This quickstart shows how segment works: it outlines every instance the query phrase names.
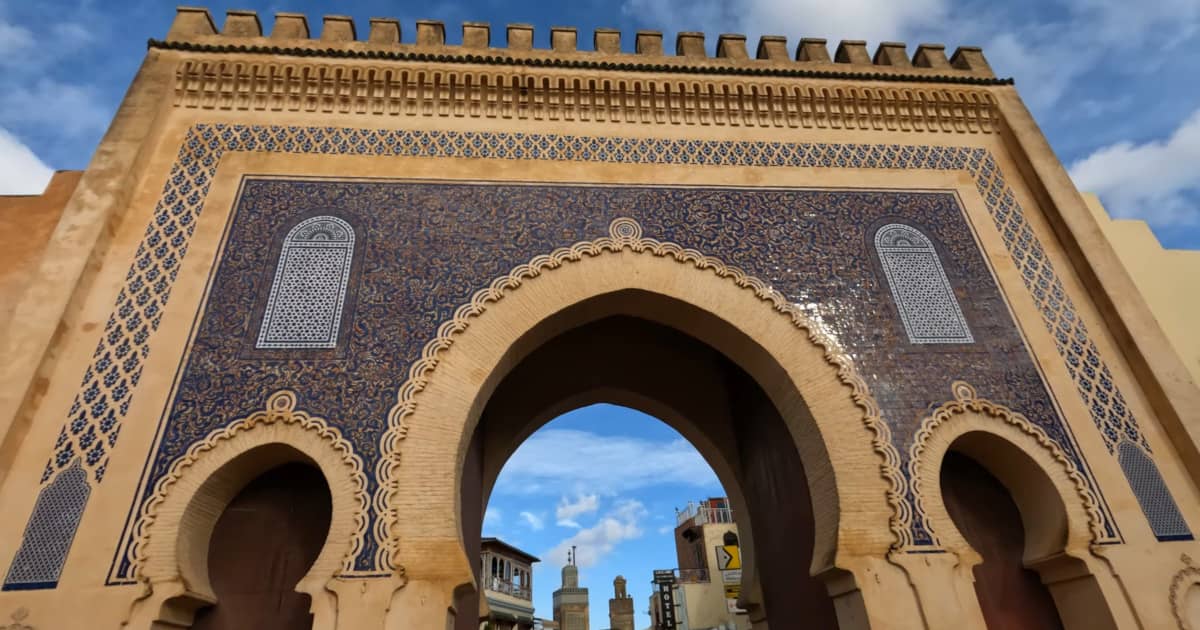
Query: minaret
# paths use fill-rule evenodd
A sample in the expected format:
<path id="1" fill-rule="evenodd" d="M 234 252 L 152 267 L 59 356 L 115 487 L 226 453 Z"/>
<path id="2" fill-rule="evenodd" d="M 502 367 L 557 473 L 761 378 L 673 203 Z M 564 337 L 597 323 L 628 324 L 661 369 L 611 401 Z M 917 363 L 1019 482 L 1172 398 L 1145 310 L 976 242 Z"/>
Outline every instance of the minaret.
<path id="1" fill-rule="evenodd" d="M 560 630 L 589 630 L 589 610 L 588 589 L 579 587 L 578 568 L 576 564 L 575 546 L 568 553 L 567 563 L 562 570 L 562 587 L 553 593 L 553 618 L 558 623 Z"/>
<path id="2" fill-rule="evenodd" d="M 626 581 L 622 576 L 618 575 L 613 581 L 614 589 L 614 598 L 609 600 L 609 607 L 610 629 L 615 630 L 634 630 L 634 620 L 633 599 L 627 594 Z"/>

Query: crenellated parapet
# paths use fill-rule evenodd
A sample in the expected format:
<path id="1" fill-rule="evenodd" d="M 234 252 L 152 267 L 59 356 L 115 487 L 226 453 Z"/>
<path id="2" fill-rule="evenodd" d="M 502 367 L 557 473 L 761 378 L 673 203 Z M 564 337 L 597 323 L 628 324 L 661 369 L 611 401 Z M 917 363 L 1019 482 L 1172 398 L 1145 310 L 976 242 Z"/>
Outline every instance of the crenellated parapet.
<path id="1" fill-rule="evenodd" d="M 863 40 L 842 40 L 831 56 L 825 39 L 802 38 L 792 55 L 786 38 L 777 34 L 761 36 L 752 56 L 744 34 L 722 34 L 717 37 L 714 56 L 710 56 L 704 32 L 677 33 L 673 52 L 665 45 L 660 31 L 637 31 L 631 53 L 624 52 L 620 30 L 597 28 L 592 35 L 592 50 L 580 50 L 578 30 L 570 27 L 551 27 L 548 48 L 535 48 L 535 29 L 529 24 L 509 24 L 504 28 L 504 46 L 494 46 L 491 25 L 479 22 L 463 22 L 461 44 L 448 45 L 444 22 L 418 19 L 411 34 L 395 19 L 371 18 L 365 38 L 360 38 L 352 18 L 327 14 L 315 34 L 304 14 L 278 13 L 268 32 L 255 11 L 228 11 L 221 29 L 206 8 L 180 7 L 165 40 L 151 40 L 154 47 L 213 52 L 244 52 L 346 58 L 428 60 L 660 72 L 685 72 L 764 76 L 805 76 L 817 78 L 863 78 L 877 80 L 978 84 L 1008 83 L 996 78 L 979 47 L 960 47 L 948 58 L 941 44 L 920 44 L 910 56 L 906 43 L 882 42 L 872 54 Z"/>
<path id="2" fill-rule="evenodd" d="M 672 53 L 660 31 L 637 31 L 632 53 L 624 52 L 620 30 L 595 29 L 590 50 L 580 50 L 576 28 L 551 27 L 549 49 L 536 48 L 534 26 L 514 23 L 505 28 L 506 47 L 495 48 L 490 25 L 479 22 L 463 23 L 461 43 L 448 46 L 443 22 L 418 20 L 411 34 L 395 19 L 371 18 L 365 40 L 347 16 L 324 16 L 316 37 L 306 16 L 280 12 L 268 34 L 254 11 L 229 11 L 220 31 L 207 10 L 181 7 L 165 41 L 151 41 L 150 47 L 181 52 L 176 71 L 175 106 L 190 109 L 235 110 L 716 126 L 992 133 L 1000 127 L 996 101 L 986 86 L 1010 83 L 994 76 L 978 48 L 960 48 L 948 59 L 942 45 L 922 44 L 910 59 L 904 44 L 885 41 L 872 55 L 863 41 L 842 41 L 831 55 L 824 39 L 802 38 L 792 56 L 784 36 L 762 36 L 751 58 L 744 34 L 720 34 L 711 58 L 702 32 L 679 32 Z"/>

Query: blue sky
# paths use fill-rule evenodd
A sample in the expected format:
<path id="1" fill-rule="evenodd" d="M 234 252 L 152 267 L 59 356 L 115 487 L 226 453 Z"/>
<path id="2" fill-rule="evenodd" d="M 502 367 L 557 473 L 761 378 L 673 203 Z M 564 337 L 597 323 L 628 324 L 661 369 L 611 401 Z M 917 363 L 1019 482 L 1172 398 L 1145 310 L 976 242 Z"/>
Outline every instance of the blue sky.
<path id="1" fill-rule="evenodd" d="M 1097 192 L 1114 215 L 1147 220 L 1167 247 L 1200 247 L 1200 0 L 1017 0 L 1012 2 L 928 0 L 582 0 L 552 3 L 505 0 L 456 0 L 437 3 L 238 0 L 206 3 L 220 25 L 228 8 L 258 10 L 268 30 L 275 11 L 305 12 L 316 29 L 323 13 L 351 14 L 364 34 L 369 16 L 398 17 L 410 42 L 416 18 L 444 19 L 451 43 L 460 39 L 460 21 L 491 21 L 494 43 L 502 44 L 504 23 L 525 22 L 536 25 L 535 45 L 546 48 L 551 25 L 578 26 L 582 46 L 590 46 L 592 28 L 621 28 L 628 49 L 637 29 L 662 29 L 670 42 L 678 30 L 705 30 L 711 52 L 719 32 L 744 32 L 753 45 L 760 34 L 786 34 L 792 47 L 803 36 L 866 40 L 872 48 L 880 41 L 940 42 L 949 48 L 979 44 L 999 75 L 1015 77 L 1020 92 L 1079 188 Z M 657 421 L 613 406 L 583 409 L 548 425 L 525 443 L 505 469 L 495 492 L 485 529 L 544 558 L 535 575 L 538 614 L 550 615 L 549 597 L 571 539 L 583 543 L 580 554 L 584 580 L 593 590 L 593 628 L 607 628 L 606 603 L 615 573 L 628 576 L 639 614 L 645 610 L 649 570 L 674 565 L 669 533 L 675 506 L 722 492 L 710 470 L 678 435 Z M 173 17 L 175 1 L 121 0 L 0 0 L 0 194 L 40 192 L 53 169 L 85 168 L 145 52 L 146 38 L 163 38 Z M 586 457 L 565 457 L 564 444 L 594 444 Z M 589 441 L 584 433 L 608 437 Z"/>
<path id="2" fill-rule="evenodd" d="M 551 594 L 560 585 L 560 571 L 569 548 L 576 544 L 582 584 L 590 589 L 591 628 L 608 628 L 607 605 L 612 593 L 612 580 L 618 573 L 626 577 L 640 628 L 650 624 L 647 610 L 652 570 L 676 567 L 673 533 L 676 508 L 683 508 L 687 501 L 725 495 L 722 486 L 698 452 L 678 433 L 655 418 L 627 408 L 610 405 L 595 405 L 572 411 L 548 423 L 523 443 L 502 469 L 485 514 L 484 536 L 497 536 L 539 557 L 543 561 L 534 567 L 534 600 L 536 615 L 548 618 L 552 615 Z"/>
<path id="3" fill-rule="evenodd" d="M 411 39 L 417 18 L 444 19 L 451 42 L 459 40 L 461 20 L 492 22 L 494 43 L 502 43 L 504 23 L 525 22 L 536 25 L 535 45 L 547 47 L 550 25 L 579 26 L 582 46 L 588 46 L 593 27 L 622 28 L 628 48 L 636 29 L 663 29 L 669 40 L 680 30 L 705 30 L 711 50 L 720 31 L 748 33 L 752 46 L 760 34 L 785 34 L 793 46 L 803 35 L 839 39 L 894 40 L 910 42 L 944 42 L 951 51 L 956 45 L 981 45 L 998 74 L 1011 76 L 1061 159 L 1082 189 L 1097 192 L 1114 215 L 1146 219 L 1166 246 L 1200 248 L 1200 80 L 1200 0 L 1011 0 L 901 0 L 576 0 L 556 3 L 509 0 L 454 0 L 437 3 L 368 1 L 342 2 L 236 0 L 207 3 L 220 25 L 228 8 L 258 10 L 268 30 L 275 11 L 305 12 L 316 29 L 323 13 L 351 14 L 364 34 L 369 16 L 401 18 L 406 38 Z M 0 1 L 0 194 L 40 192 L 52 169 L 84 168 L 145 52 L 145 39 L 164 36 L 173 17 L 175 0 L 40 0 L 36 2 Z"/>

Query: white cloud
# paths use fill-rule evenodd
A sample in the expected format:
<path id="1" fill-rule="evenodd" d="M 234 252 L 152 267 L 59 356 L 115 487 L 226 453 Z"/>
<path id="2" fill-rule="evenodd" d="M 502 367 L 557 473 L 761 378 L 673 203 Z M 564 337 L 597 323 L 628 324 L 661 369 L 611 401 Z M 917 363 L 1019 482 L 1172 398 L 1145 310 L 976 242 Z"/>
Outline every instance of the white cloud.
<path id="1" fill-rule="evenodd" d="M 659 534 L 664 535 L 672 532 L 675 528 L 669 525 L 660 526 L 657 530 Z"/>
<path id="2" fill-rule="evenodd" d="M 32 49 L 34 45 L 34 36 L 27 28 L 6 22 L 0 20 L 0 65 L 13 61 L 19 53 Z"/>
<path id="3" fill-rule="evenodd" d="M 1155 140 L 1140 144 L 1121 142 L 1100 149 L 1070 166 L 1070 173 L 1078 188 L 1098 194 L 1115 217 L 1140 218 L 1159 226 L 1200 224 L 1200 206 L 1196 201 L 1200 194 L 1200 115 L 1199 108 L 1165 140 Z"/>
<path id="4" fill-rule="evenodd" d="M 544 517 L 528 511 L 520 511 L 520 516 L 525 523 L 534 531 L 541 531 L 544 527 Z"/>
<path id="5" fill-rule="evenodd" d="M 580 516 L 598 511 L 599 504 L 598 496 L 594 494 L 580 495 L 574 503 L 569 502 L 565 496 L 561 498 L 560 502 L 556 509 L 556 521 L 559 526 L 578 529 L 582 526 L 575 520 Z"/>
<path id="6" fill-rule="evenodd" d="M 99 100 L 94 89 L 88 86 L 64 83 L 43 77 L 27 84 L 8 85 L 0 93 L 0 119 L 7 126 L 38 126 L 55 129 L 62 136 L 72 136 L 90 132 L 102 131 L 108 123 L 111 113 L 105 108 L 98 105 Z"/>
<path id="7" fill-rule="evenodd" d="M 0 194 L 42 194 L 54 171 L 39 159 L 32 150 L 4 128 L 0 127 Z"/>
<path id="8" fill-rule="evenodd" d="M 640 537 L 644 533 L 638 523 L 647 513 L 641 501 L 627 500 L 620 503 L 593 526 L 580 530 L 540 556 L 553 565 L 564 562 L 570 549 L 575 545 L 577 554 L 576 563 L 583 568 L 594 566 L 599 560 L 610 553 L 622 542 Z"/>
<path id="9" fill-rule="evenodd" d="M 496 487 L 496 493 L 514 495 L 545 494 L 562 496 L 611 495 L 624 494 L 632 490 L 662 483 L 675 483 L 716 490 L 721 487 L 712 470 L 695 449 L 685 440 L 657 441 L 625 436 L 602 436 L 579 430 L 545 429 L 536 433 L 521 445 L 504 467 Z"/>
<path id="10" fill-rule="evenodd" d="M 489 506 L 485 511 L 483 521 L 483 526 L 499 526 L 503 521 L 502 512 L 498 509 Z"/>

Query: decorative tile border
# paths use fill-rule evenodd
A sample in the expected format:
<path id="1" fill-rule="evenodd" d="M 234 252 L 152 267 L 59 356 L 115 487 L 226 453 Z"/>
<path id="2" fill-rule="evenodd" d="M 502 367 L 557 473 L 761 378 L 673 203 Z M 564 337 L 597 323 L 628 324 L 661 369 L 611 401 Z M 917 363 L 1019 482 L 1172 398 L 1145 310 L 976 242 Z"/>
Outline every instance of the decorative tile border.
<path id="1" fill-rule="evenodd" d="M 1149 453 L 1149 446 L 1099 350 L 988 149 L 960 147 L 601 137 L 528 133 L 385 130 L 229 124 L 198 124 L 189 130 L 94 353 L 42 477 L 43 485 L 79 458 L 96 483 L 101 482 L 146 358 L 203 204 L 222 155 L 234 151 L 329 155 L 444 157 L 649 164 L 679 164 L 808 168 L 874 168 L 964 171 L 972 177 L 1053 338 L 1057 348 L 1110 453 L 1124 440 Z"/>

